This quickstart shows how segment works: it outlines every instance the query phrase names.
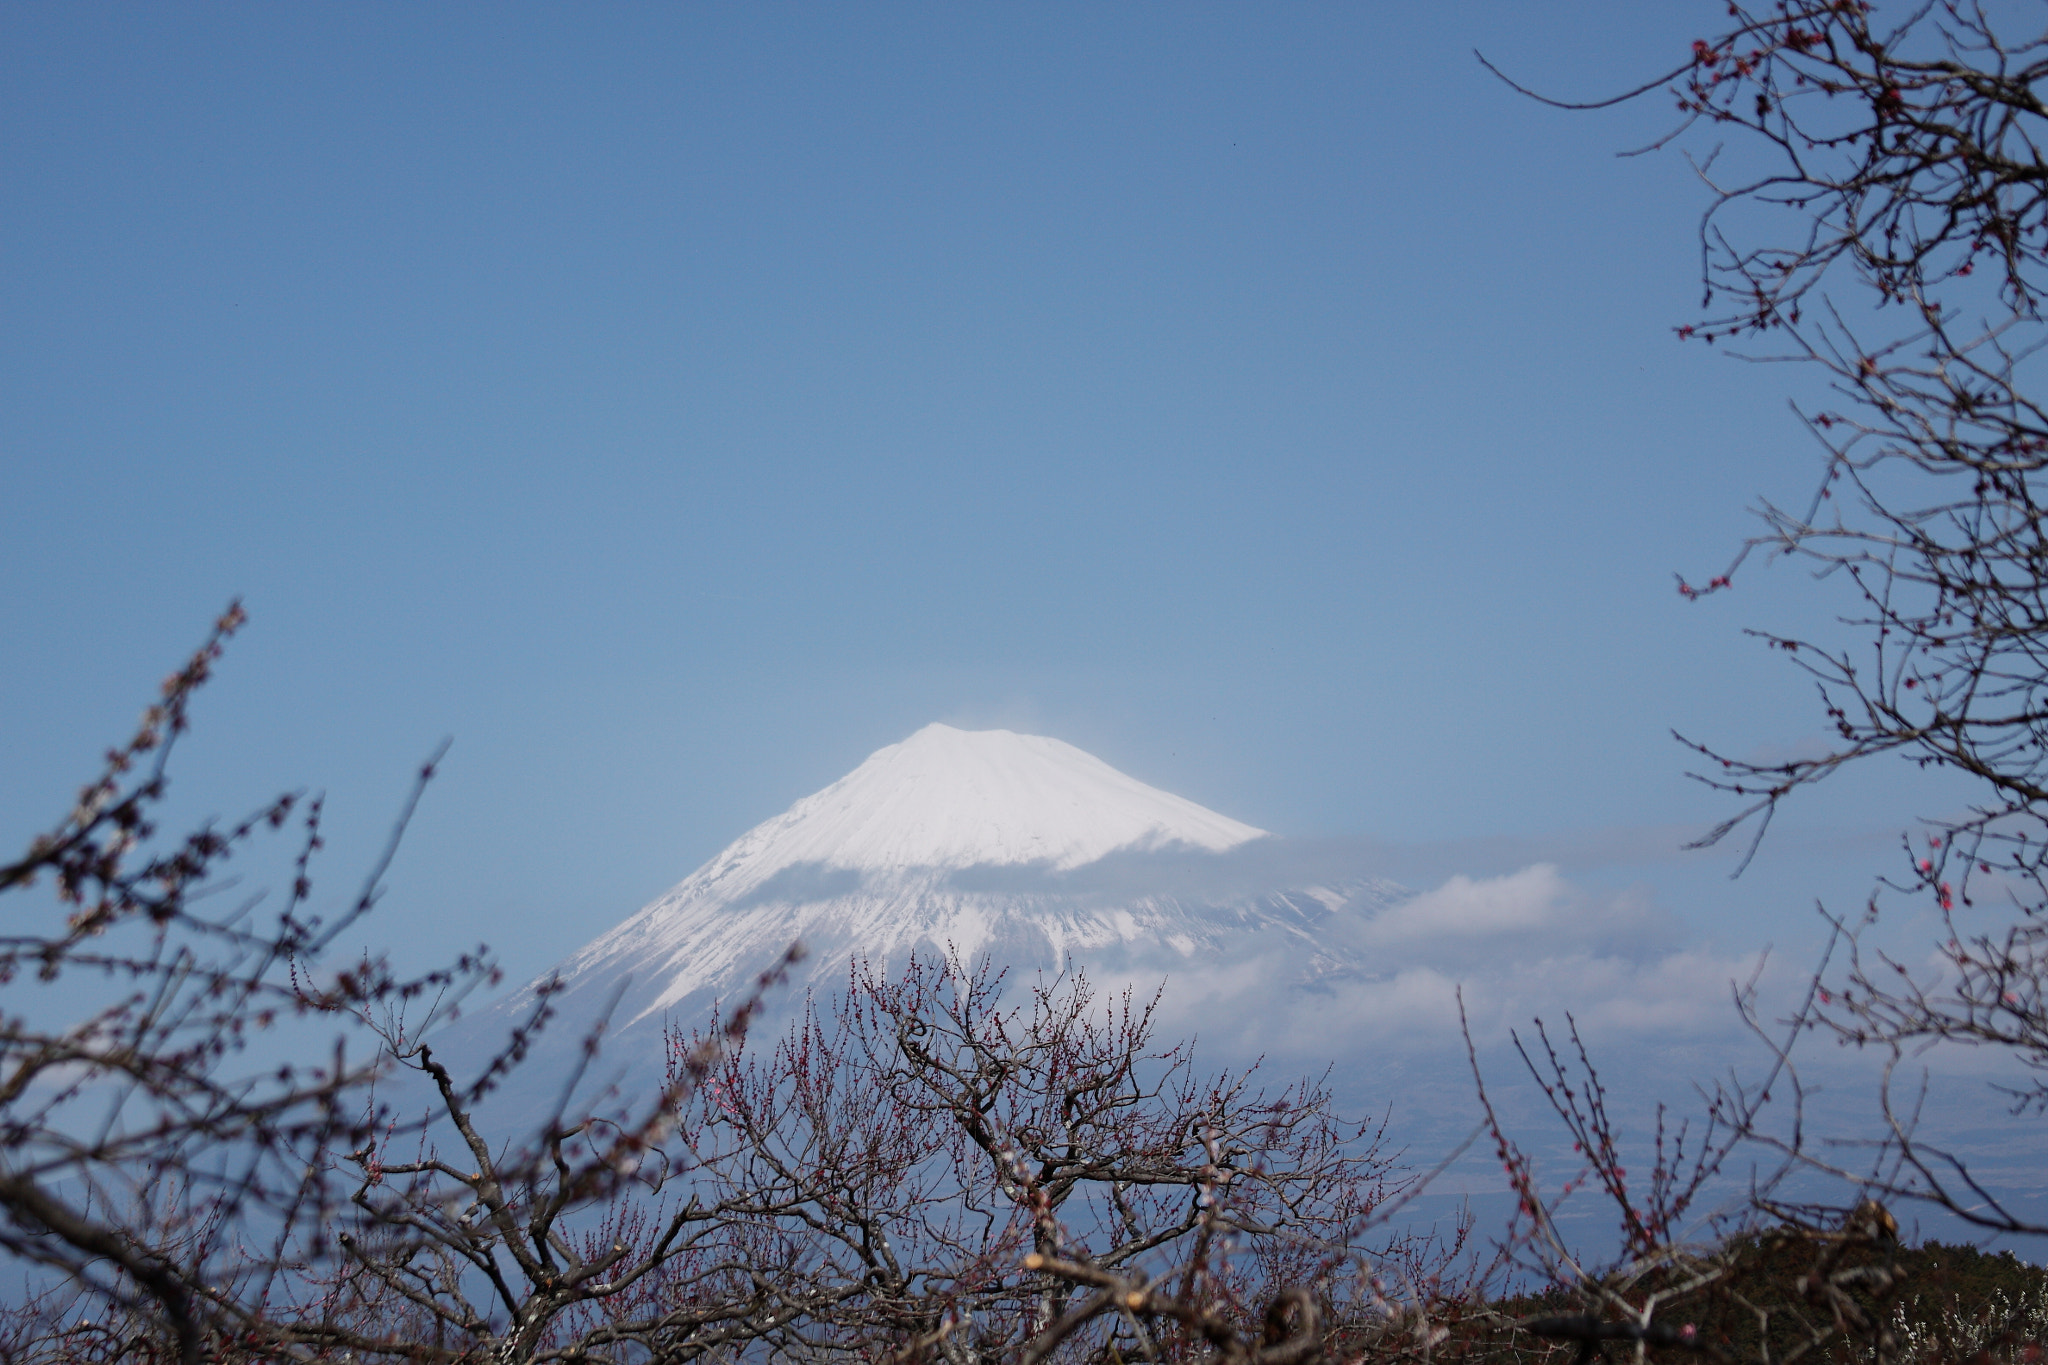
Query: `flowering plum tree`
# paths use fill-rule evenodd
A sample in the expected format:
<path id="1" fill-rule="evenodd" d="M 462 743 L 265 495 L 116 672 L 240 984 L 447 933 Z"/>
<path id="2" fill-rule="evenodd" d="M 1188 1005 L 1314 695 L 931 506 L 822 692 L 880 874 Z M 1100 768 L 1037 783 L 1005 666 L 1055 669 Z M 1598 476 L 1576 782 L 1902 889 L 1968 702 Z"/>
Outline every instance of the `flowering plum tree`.
<path id="1" fill-rule="evenodd" d="M 29 1274 L 7 1349 L 18 1355 L 118 1357 L 138 1338 L 155 1354 L 193 1364 L 255 1325 L 295 1249 L 335 1217 L 339 1192 L 328 1177 L 331 1153 L 348 1151 L 375 1131 L 363 1098 L 381 1063 L 375 1041 L 351 1026 L 364 1009 L 463 990 L 490 974 L 480 956 L 407 979 L 376 959 L 326 963 L 334 939 L 371 909 L 397 839 L 435 764 L 427 762 L 389 842 L 346 912 L 325 924 L 309 910 L 311 860 L 321 845 L 321 802 L 284 794 L 227 829 L 208 824 L 179 840 L 158 840 L 153 815 L 167 788 L 166 762 L 188 723 L 190 701 L 245 618 L 234 606 L 184 667 L 170 676 L 131 740 L 106 755 L 105 767 L 59 824 L 0 872 L 0 893 L 22 899 L 53 888 L 58 921 L 39 931 L 30 926 L 49 910 L 18 906 L 0 943 L 0 980 L 10 993 L 0 1030 L 0 1245 Z M 300 828 L 290 893 L 266 920 L 259 900 L 204 899 L 228 861 L 295 820 Z M 322 1054 L 310 1061 L 250 1062 L 248 1044 L 284 1024 L 324 1029 Z"/>
<path id="2" fill-rule="evenodd" d="M 1540 1029 L 1524 1055 L 1586 1164 L 1564 1188 L 1539 1189 L 1531 1163 L 1496 1121 L 1492 1131 L 1522 1211 L 1510 1245 L 1556 1286 L 1553 1308 L 1516 1326 L 1589 1357 L 1608 1342 L 1721 1359 L 1789 1359 L 1843 1348 L 1880 1362 L 1904 1350 L 1884 1305 L 1900 1290 L 1896 1223 L 1882 1201 L 1921 1200 L 1987 1230 L 2040 1235 L 2048 1229 L 1922 1137 L 1885 1078 L 1884 1130 L 1853 1146 L 1861 1164 L 1849 1170 L 1803 1135 L 1793 1043 L 1816 1030 L 1900 1062 L 1932 1043 L 1995 1047 L 2035 1076 L 2010 1096 L 2021 1112 L 2048 1110 L 2048 579 L 2042 478 L 2048 467 L 2048 415 L 2035 392 L 2048 273 L 2047 40 L 2031 7 L 1939 0 L 1891 12 L 1860 0 L 1788 0 L 1768 7 L 1728 4 L 1726 23 L 1665 74 L 1599 104 L 1545 103 L 1580 109 L 1668 95 L 1678 124 L 1643 151 L 1714 137 L 1691 161 L 1712 194 L 1700 228 L 1704 315 L 1675 328 L 1678 338 L 1818 369 L 1829 396 L 1797 410 L 1823 458 L 1821 474 L 1801 507 L 1762 506 L 1763 527 L 1723 571 L 1677 584 L 1690 601 L 1728 591 L 1753 555 L 1803 561 L 1848 591 L 1841 633 L 1826 639 L 1759 634 L 1814 679 L 1829 745 L 1798 757 L 1751 760 L 1699 743 L 1700 780 L 1737 798 L 1738 809 L 1701 842 L 1749 829 L 1748 863 L 1781 801 L 1862 761 L 1890 755 L 1976 784 L 1969 809 L 1925 819 L 1890 887 L 1926 903 L 1945 923 L 1934 976 L 1867 946 L 1880 898 L 1860 921 L 1832 916 L 1837 942 L 1790 1017 L 1768 1027 L 1751 991 L 1738 998 L 1776 1060 L 1762 1079 L 1712 1091 L 1701 1129 L 1659 1128 L 1646 1168 L 1631 1183 L 1597 1075 L 1582 1048 L 1555 1048 Z M 1751 1206 L 1772 1225 L 1764 1255 L 1754 1237 L 1686 1247 L 1680 1217 L 1734 1154 L 1775 1153 Z M 1555 1199 L 1586 1183 L 1621 1211 L 1623 1260 L 1601 1272 L 1579 1264 L 1555 1228 Z M 1847 1181 L 1833 1207 L 1787 1205 L 1779 1178 L 1797 1172 Z M 1704 1335 L 1698 1324 L 1735 1306 L 1754 1320 L 1748 1336 Z M 1767 1134 L 1759 1116 L 1773 1097 L 1796 1112 L 1792 1127 Z M 1772 1274 L 1745 1273 L 1761 1254 Z"/>

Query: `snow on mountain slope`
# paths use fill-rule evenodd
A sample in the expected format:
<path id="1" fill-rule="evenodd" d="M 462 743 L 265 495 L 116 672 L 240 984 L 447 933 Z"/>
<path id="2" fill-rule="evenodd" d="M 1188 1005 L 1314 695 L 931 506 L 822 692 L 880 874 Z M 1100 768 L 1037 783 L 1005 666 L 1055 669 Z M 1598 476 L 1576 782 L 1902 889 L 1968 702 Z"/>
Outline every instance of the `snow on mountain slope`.
<path id="1" fill-rule="evenodd" d="M 709 987 L 734 986 L 794 941 L 805 941 L 814 959 L 843 940 L 881 958 L 922 943 L 972 956 L 1003 936 L 1001 920 L 1026 913 L 1054 959 L 1139 935 L 1139 921 L 1128 912 L 1106 915 L 1038 896 L 1018 905 L 1014 893 L 990 895 L 957 885 L 962 871 L 1027 866 L 1052 874 L 1087 865 L 1119 850 L 1224 850 L 1263 836 L 1262 831 L 1141 783 L 1063 741 L 1000 730 L 970 732 L 935 723 L 876 753 L 844 778 L 751 830 L 674 889 L 564 963 L 565 979 L 632 970 L 664 983 L 622 1025 Z"/>
<path id="2" fill-rule="evenodd" d="M 1262 836 L 1264 832 L 1137 781 L 1063 741 L 1000 730 L 966 731 L 935 723 L 872 755 L 850 774 L 744 835 L 697 875 L 706 887 L 739 888 L 800 862 L 866 870 L 1045 863 L 1060 869 L 1080 866 L 1121 848 L 1175 844 L 1219 851 Z"/>
<path id="3" fill-rule="evenodd" d="M 1169 972 L 1176 961 L 1266 951 L 1278 943 L 1301 962 L 1304 981 L 1341 975 L 1356 964 L 1324 929 L 1350 907 L 1383 906 L 1399 892 L 1385 883 L 1194 894 L 1218 860 L 1267 837 L 1262 831 L 1135 780 L 1068 743 L 1004 730 L 965 731 L 936 723 L 874 754 L 850 774 L 748 832 L 664 895 L 560 964 L 559 1021 L 544 1035 L 541 1054 L 571 1050 L 609 1007 L 608 1057 L 647 1053 L 665 1021 L 696 1027 L 717 1000 L 735 1001 L 795 941 L 809 954 L 789 997 L 844 981 L 851 957 L 895 963 L 917 949 L 988 958 L 1010 967 Z M 498 1037 L 534 1000 L 531 986 L 460 1029 L 473 1040 Z M 1170 873 L 1181 891 L 1164 895 L 1146 880 Z"/>

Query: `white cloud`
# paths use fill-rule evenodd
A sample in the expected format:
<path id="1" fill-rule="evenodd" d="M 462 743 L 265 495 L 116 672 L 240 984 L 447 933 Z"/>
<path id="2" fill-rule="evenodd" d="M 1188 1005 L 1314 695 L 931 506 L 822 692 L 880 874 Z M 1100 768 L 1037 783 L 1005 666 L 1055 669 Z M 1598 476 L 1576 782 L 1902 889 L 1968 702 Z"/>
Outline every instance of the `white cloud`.
<path id="1" fill-rule="evenodd" d="M 1695 1042 L 1710 1034 L 1732 1037 L 1741 1028 L 1730 1003 L 1730 984 L 1755 970 L 1756 956 L 1721 956 L 1684 944 L 1681 926 L 1638 889 L 1604 891 L 1577 885 L 1545 862 L 1497 877 L 1452 876 L 1434 889 L 1326 931 L 1344 938 L 1363 967 L 1333 972 L 1303 987 L 1300 958 L 1283 944 L 1259 957 L 1183 964 L 1170 974 L 1164 1007 L 1169 1025 L 1233 1049 L 1325 1056 L 1397 1046 L 1422 1053 L 1459 1046 L 1459 993 L 1476 1039 L 1489 1047 L 1539 1017 L 1558 1024 L 1570 1013 L 1586 1034 L 1625 1037 L 1633 1046 L 1659 1038 Z"/>
<path id="2" fill-rule="evenodd" d="M 1662 927 L 1644 895 L 1633 891 L 1605 898 L 1584 893 L 1565 880 L 1553 864 L 1539 863 L 1501 877 L 1477 878 L 1456 874 L 1441 885 L 1376 915 L 1360 933 L 1361 944 L 1381 948 L 1499 940 L 1505 935 L 1540 935 L 1575 942 L 1621 937 L 1631 942 Z"/>

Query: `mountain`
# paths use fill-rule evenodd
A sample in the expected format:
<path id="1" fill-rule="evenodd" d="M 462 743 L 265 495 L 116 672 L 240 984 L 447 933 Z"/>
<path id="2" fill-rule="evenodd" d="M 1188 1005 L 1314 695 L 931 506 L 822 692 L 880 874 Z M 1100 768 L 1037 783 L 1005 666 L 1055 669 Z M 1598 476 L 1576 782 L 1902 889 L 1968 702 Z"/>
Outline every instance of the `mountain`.
<path id="1" fill-rule="evenodd" d="M 843 982 L 853 957 L 894 964 L 919 949 L 1026 970 L 1080 965 L 1095 975 L 1156 981 L 1199 953 L 1206 962 L 1283 950 L 1299 963 L 1298 983 L 1307 986 L 1361 969 L 1343 927 L 1401 897 L 1400 887 L 1364 878 L 1302 886 L 1283 886 L 1266 832 L 1137 781 L 1061 740 L 1000 730 L 966 731 L 935 723 L 872 755 L 850 774 L 751 830 L 662 896 L 540 978 L 559 978 L 558 1014 L 526 1068 L 538 1081 L 564 1074 L 593 1026 L 606 1016 L 605 1066 L 635 1072 L 657 1059 L 663 1024 L 699 1027 L 716 1003 L 744 999 L 759 973 L 795 942 L 807 950 L 785 1001 Z M 486 1047 L 532 1009 L 537 980 L 449 1035 L 466 1052 Z"/>

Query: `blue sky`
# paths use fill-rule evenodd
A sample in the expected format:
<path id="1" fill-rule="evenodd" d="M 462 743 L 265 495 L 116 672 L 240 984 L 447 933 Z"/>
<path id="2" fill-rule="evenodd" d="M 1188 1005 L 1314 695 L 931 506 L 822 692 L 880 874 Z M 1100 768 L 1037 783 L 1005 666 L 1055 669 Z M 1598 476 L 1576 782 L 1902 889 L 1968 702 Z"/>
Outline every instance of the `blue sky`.
<path id="1" fill-rule="evenodd" d="M 1818 461 L 1783 406 L 1804 379 L 1674 341 L 1698 294 L 1693 226 L 1705 194 L 1679 154 L 1616 159 L 1666 126 L 1663 101 L 1596 117 L 1537 108 L 1486 76 L 1471 49 L 1562 95 L 1604 94 L 1676 62 L 1722 15 L 1709 5 L 111 7 L 0 6 L 0 634 L 0 817 L 19 839 L 47 822 L 218 609 L 239 594 L 254 618 L 201 705 L 175 792 L 181 813 L 239 812 L 281 787 L 329 792 L 335 895 L 369 856 L 418 759 L 449 734 L 456 747 L 392 876 L 389 931 L 423 955 L 488 938 L 517 973 L 536 970 L 617 921 L 742 831 L 931 719 L 1056 734 L 1144 779 L 1276 832 L 1427 844 L 1416 865 L 1498 872 L 1546 856 L 1593 880 L 1642 881 L 1699 929 L 1742 945 L 1804 925 L 1814 896 L 1854 902 L 1926 789 L 1871 776 L 1802 807 L 1745 883 L 1727 884 L 1728 856 L 1673 853 L 1727 808 L 1685 780 L 1673 726 L 1741 748 L 1806 741 L 1816 715 L 1801 680 L 1739 631 L 1825 620 L 1831 600 L 1795 569 L 1747 574 L 1734 594 L 1688 607 L 1670 575 L 1717 572 L 1747 529 L 1746 504 L 1805 493 Z"/>

